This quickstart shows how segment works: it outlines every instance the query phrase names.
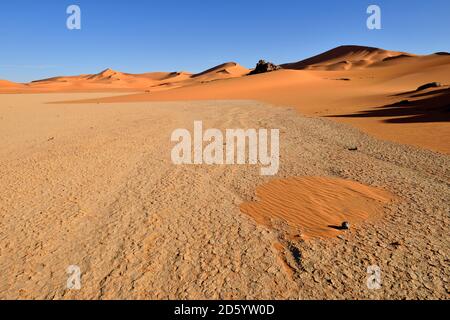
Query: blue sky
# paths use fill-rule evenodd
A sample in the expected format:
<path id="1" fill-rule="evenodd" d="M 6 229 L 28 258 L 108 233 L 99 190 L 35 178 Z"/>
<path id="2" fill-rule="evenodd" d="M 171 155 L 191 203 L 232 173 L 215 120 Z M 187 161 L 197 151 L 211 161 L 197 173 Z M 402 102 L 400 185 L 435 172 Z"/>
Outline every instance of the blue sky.
<path id="1" fill-rule="evenodd" d="M 249 0 L 127 0 L 20 0 L 8 1 L 0 1 L 0 79 L 23 82 L 58 75 L 73 75 L 83 73 L 96 73 L 108 67 L 126 72 L 170 71 L 181 70 L 196 72 L 227 61 L 235 61 L 250 68 L 261 58 L 278 63 L 297 61 L 343 44 L 357 44 L 422 54 L 432 53 L 438 51 L 450 51 L 450 0 L 372 0 L 316 0 L 312 1 L 298 0 L 257 1 Z M 80 5 L 82 13 L 82 30 L 71 30 L 66 29 L 66 8 L 72 4 Z M 371 4 L 378 4 L 382 10 L 382 30 L 369 30 L 366 26 L 366 9 Z"/>

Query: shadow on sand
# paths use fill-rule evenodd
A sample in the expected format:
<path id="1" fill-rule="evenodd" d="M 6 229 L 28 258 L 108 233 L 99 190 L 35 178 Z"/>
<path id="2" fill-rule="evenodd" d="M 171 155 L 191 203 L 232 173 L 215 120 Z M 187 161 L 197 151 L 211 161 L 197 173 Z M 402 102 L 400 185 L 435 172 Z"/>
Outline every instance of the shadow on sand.
<path id="1" fill-rule="evenodd" d="M 405 99 L 393 104 L 377 107 L 357 113 L 340 115 L 331 115 L 326 117 L 356 118 L 377 117 L 389 118 L 382 121 L 386 123 L 413 123 L 436 122 L 450 122 L 450 87 L 446 87 L 446 88 L 420 93 L 416 91 L 399 94 L 394 96 L 405 97 Z M 409 98 L 415 100 L 407 100 Z"/>

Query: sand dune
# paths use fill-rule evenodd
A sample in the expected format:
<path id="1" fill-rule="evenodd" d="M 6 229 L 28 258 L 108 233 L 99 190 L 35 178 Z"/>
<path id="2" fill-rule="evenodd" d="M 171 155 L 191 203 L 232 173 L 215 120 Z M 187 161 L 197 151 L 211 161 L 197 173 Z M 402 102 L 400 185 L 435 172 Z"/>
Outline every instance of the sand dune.
<path id="1" fill-rule="evenodd" d="M 286 69 L 305 70 L 328 70 L 333 71 L 344 70 L 348 70 L 356 68 L 363 68 L 378 63 L 401 57 L 412 57 L 412 55 L 401 52 L 389 51 L 373 47 L 355 46 L 341 46 L 318 55 L 295 63 L 282 64 L 282 67 Z"/>
<path id="2" fill-rule="evenodd" d="M 11 82 L 3 80 L 0 83 L 0 93 L 38 93 L 61 92 L 124 91 L 158 91 L 176 88 L 177 87 L 223 79 L 238 77 L 248 74 L 249 70 L 232 61 L 215 67 L 197 74 L 182 71 L 180 72 L 154 72 L 139 74 L 133 74 L 116 71 L 111 69 L 107 69 L 95 74 L 86 74 L 75 76 L 66 76 L 54 77 L 46 79 L 38 80 L 25 84 L 15 84 Z"/>
<path id="3" fill-rule="evenodd" d="M 353 126 L 379 138 L 422 147 L 441 152 L 450 153 L 450 125 L 449 121 L 427 122 L 404 122 L 400 125 L 389 121 L 389 115 L 376 112 L 371 113 L 371 117 L 356 117 L 351 115 L 372 110 L 378 110 L 384 106 L 400 102 L 399 94 L 411 91 L 426 83 L 436 81 L 445 84 L 450 84 L 450 55 L 436 54 L 424 56 L 416 56 L 403 53 L 364 47 L 354 55 L 357 59 L 364 58 L 370 60 L 365 67 L 355 68 L 352 61 L 352 69 L 335 71 L 329 70 L 332 61 L 337 55 L 328 53 L 324 57 L 312 59 L 314 63 L 320 62 L 327 66 L 326 70 L 283 70 L 251 76 L 243 76 L 223 81 L 215 81 L 204 83 L 189 82 L 189 86 L 180 85 L 172 90 L 162 90 L 148 94 L 138 94 L 91 100 L 86 102 L 125 102 L 193 100 L 228 99 L 248 99 L 264 101 L 277 105 L 294 107 L 303 114 L 327 117 L 337 115 L 333 119 Z M 342 54 L 349 55 L 348 47 L 335 49 Z M 437 100 L 429 100 L 430 104 Z M 435 139 L 436 135 L 443 139 Z M 430 110 L 436 109 L 431 105 Z"/>
<path id="4" fill-rule="evenodd" d="M 199 101 L 98 104 L 47 104 L 48 101 L 88 99 L 109 94 L 24 94 L 0 95 L 0 240 L 0 299 L 364 299 L 448 298 L 448 243 L 449 209 L 449 157 L 424 150 L 377 140 L 347 126 L 325 119 L 303 116 L 291 108 L 280 108 L 254 101 Z M 175 166 L 170 159 L 172 144 L 169 138 L 175 128 L 189 128 L 199 118 L 210 128 L 280 128 L 282 137 L 279 182 L 261 176 L 259 168 L 254 166 Z M 252 203 L 258 206 L 258 194 L 263 208 L 281 208 L 281 214 L 288 213 L 286 221 L 301 225 L 313 223 L 312 230 L 304 229 L 305 234 L 322 234 L 323 225 L 349 219 L 353 224 L 350 230 L 327 240 L 304 241 L 296 236 L 275 209 L 272 213 L 270 226 L 259 224 L 257 218 L 239 211 L 242 203 Z M 383 290 L 369 290 L 366 285 L 367 266 L 378 264 L 383 271 Z M 82 290 L 67 290 L 67 269 L 68 265 L 78 265 L 82 272 Z M 299 83 L 316 80 L 296 71 L 285 70 L 274 75 L 292 77 Z M 300 210 L 299 220 L 290 220 L 291 210 Z M 394 195 L 393 201 L 386 202 L 385 191 Z M 349 151 L 348 146 L 359 145 L 359 151 Z M 306 216 L 309 210 L 319 216 Z M 368 215 L 380 218 L 366 220 Z M 233 82 L 238 79 L 212 82 Z"/>
<path id="5" fill-rule="evenodd" d="M 126 79 L 127 75 L 121 72 L 118 72 L 111 69 L 108 69 L 104 70 L 98 74 L 92 75 L 87 77 L 87 80 L 98 81 L 108 81 L 115 80 L 119 81 L 124 80 Z"/>
<path id="6" fill-rule="evenodd" d="M 130 91 L 143 90 L 159 84 L 163 81 L 174 81 L 178 80 L 171 76 L 171 73 L 165 72 L 159 72 L 139 74 L 130 74 L 117 71 L 111 69 L 107 69 L 95 74 L 91 74 L 75 76 L 57 77 L 35 81 L 25 85 L 29 92 L 66 92 L 89 91 Z"/>
<path id="7" fill-rule="evenodd" d="M 2 89 L 10 90 L 13 89 L 20 88 L 24 87 L 24 85 L 19 83 L 15 83 L 10 81 L 4 80 L 0 80 L 0 93 Z"/>
<path id="8" fill-rule="evenodd" d="M 229 62 L 215 67 L 207 70 L 201 73 L 193 75 L 193 78 L 199 78 L 205 81 L 210 80 L 216 80 L 220 79 L 237 77 L 241 77 L 248 74 L 250 70 L 241 66 L 238 64 L 233 62 Z"/>

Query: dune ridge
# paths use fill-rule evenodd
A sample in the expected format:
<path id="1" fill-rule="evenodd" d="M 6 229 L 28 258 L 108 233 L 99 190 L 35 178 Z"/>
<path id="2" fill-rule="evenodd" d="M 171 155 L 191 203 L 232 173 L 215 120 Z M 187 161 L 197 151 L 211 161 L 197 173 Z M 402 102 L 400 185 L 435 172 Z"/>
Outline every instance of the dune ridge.
<path id="1" fill-rule="evenodd" d="M 413 57 L 413 55 L 402 52 L 390 51 L 373 47 L 350 45 L 344 45 L 346 46 L 341 46 L 304 60 L 292 63 L 283 64 L 282 67 L 286 69 L 303 70 L 327 70 L 334 71 L 368 67 L 381 62 L 401 57 Z"/>
<path id="2" fill-rule="evenodd" d="M 180 85 L 187 85 L 243 76 L 249 73 L 249 69 L 247 69 L 234 62 L 229 62 L 217 66 L 197 74 L 193 74 L 185 71 L 173 72 L 153 72 L 138 74 L 125 73 L 108 68 L 96 74 L 85 74 L 74 76 L 61 76 L 43 79 L 24 84 L 19 84 L 4 80 L 0 80 L 0 93 L 35 93 L 99 91 L 156 91 L 174 88 Z"/>
<path id="3" fill-rule="evenodd" d="M 7 80 L 1 80 L 0 78 L 0 91 L 3 87 L 3 89 L 7 88 L 5 89 L 19 88 L 24 87 L 24 85 L 19 83 L 12 82 Z"/>

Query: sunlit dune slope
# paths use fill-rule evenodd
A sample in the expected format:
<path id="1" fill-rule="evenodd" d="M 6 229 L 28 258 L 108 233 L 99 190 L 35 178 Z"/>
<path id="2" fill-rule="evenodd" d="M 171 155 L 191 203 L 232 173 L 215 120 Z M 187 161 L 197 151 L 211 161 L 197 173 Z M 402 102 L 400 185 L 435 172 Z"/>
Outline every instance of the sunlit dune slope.
<path id="1" fill-rule="evenodd" d="M 284 64 L 282 67 L 288 69 L 305 70 L 329 70 L 333 71 L 342 70 L 349 70 L 355 68 L 362 68 L 370 66 L 376 63 L 384 62 L 393 59 L 403 57 L 411 57 L 414 56 L 406 53 L 390 51 L 372 47 L 356 46 L 350 45 L 352 46 L 341 46 L 318 55 L 298 62 Z"/>
<path id="2" fill-rule="evenodd" d="M 97 74 L 86 74 L 74 76 L 67 76 L 55 77 L 34 81 L 30 83 L 21 85 L 5 81 L 0 82 L 0 93 L 36 93 L 55 92 L 110 91 L 159 91 L 199 83 L 229 78 L 240 77 L 247 74 L 249 70 L 232 61 L 218 66 L 197 74 L 182 71 L 180 72 L 154 72 L 139 74 L 134 74 L 121 72 L 110 69 L 104 70 Z"/>

